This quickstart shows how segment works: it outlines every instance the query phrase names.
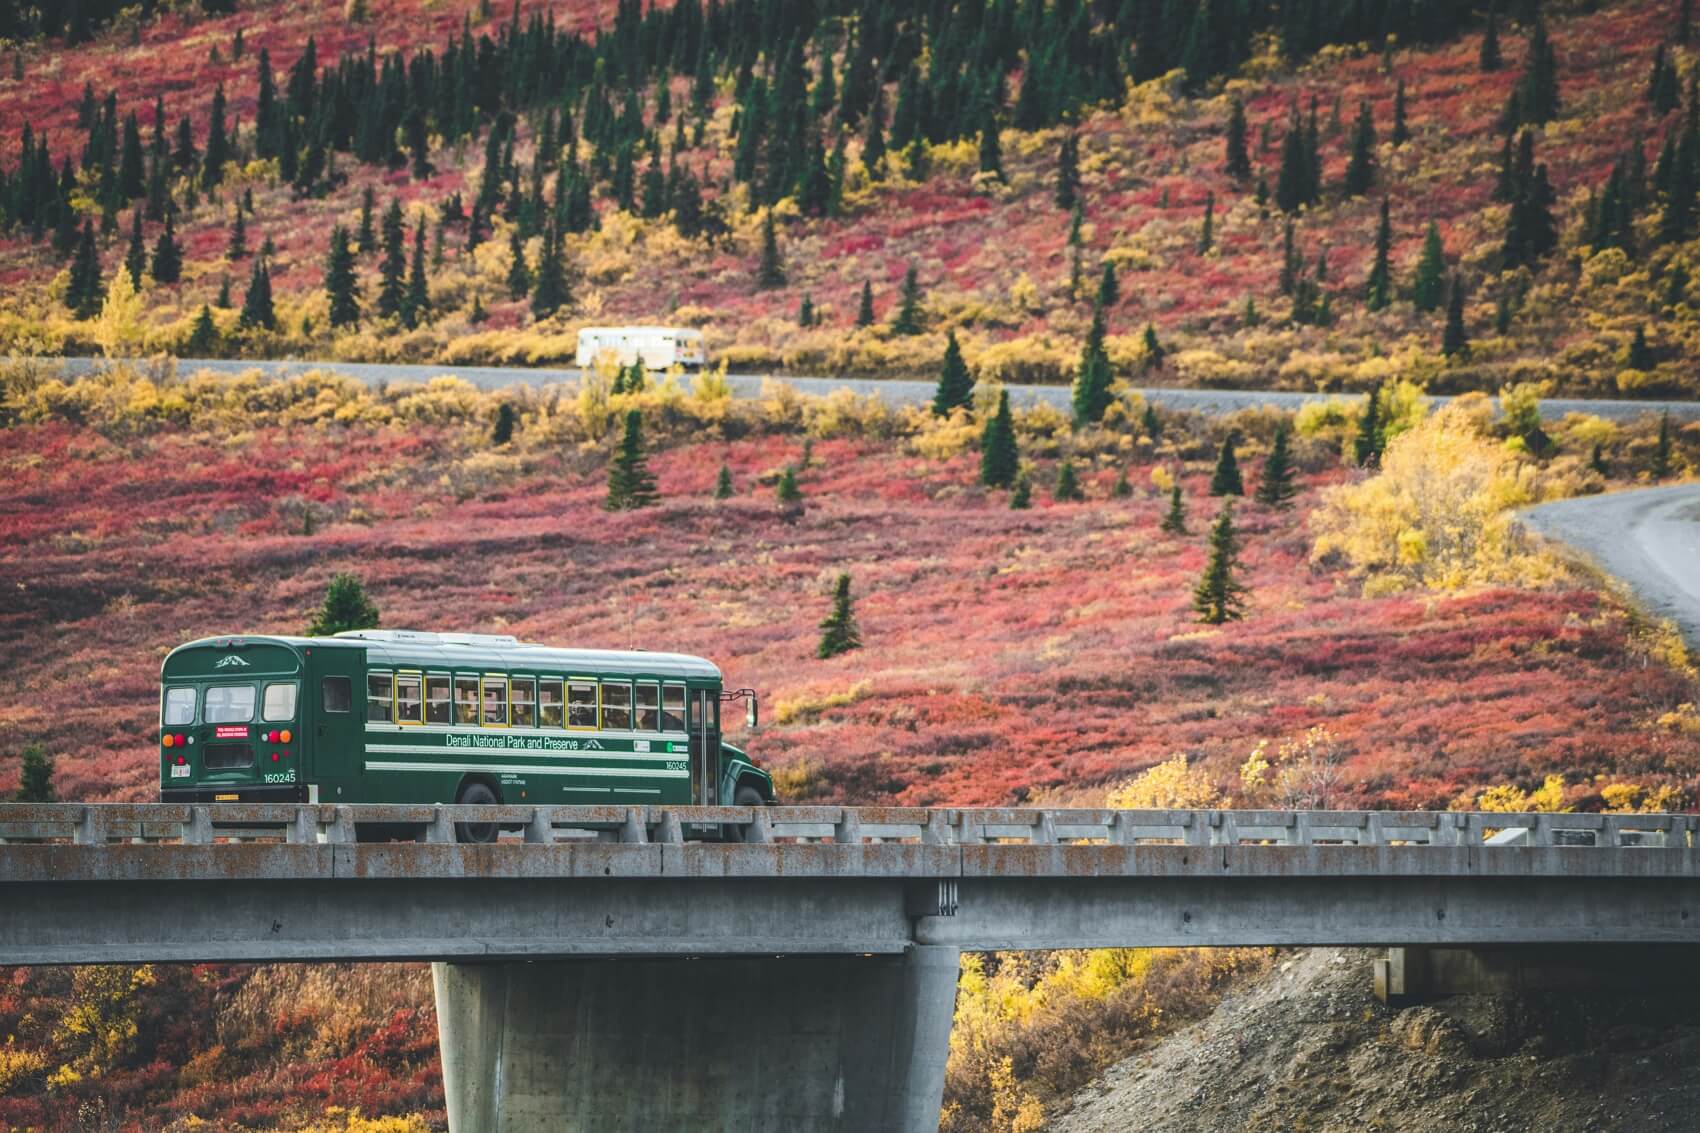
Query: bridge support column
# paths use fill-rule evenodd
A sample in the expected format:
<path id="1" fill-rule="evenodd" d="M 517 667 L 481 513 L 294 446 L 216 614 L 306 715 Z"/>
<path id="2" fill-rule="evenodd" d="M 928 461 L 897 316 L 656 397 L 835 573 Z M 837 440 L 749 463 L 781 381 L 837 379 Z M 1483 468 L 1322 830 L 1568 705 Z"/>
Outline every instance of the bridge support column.
<path id="1" fill-rule="evenodd" d="M 904 955 L 609 959 L 433 965 L 447 1111 L 451 1133 L 524 1133 L 674 1129 L 752 1133 L 771 1130 L 804 1133 L 906 1133 L 937 1130 L 960 952 L 951 947 L 913 946 Z"/>

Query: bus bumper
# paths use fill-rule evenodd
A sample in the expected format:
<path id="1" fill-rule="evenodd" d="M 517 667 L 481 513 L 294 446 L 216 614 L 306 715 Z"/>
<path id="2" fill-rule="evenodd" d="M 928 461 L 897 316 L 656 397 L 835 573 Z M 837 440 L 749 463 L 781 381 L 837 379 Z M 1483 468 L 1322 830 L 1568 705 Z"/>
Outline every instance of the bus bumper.
<path id="1" fill-rule="evenodd" d="M 192 788 L 160 789 L 161 803 L 207 803 L 230 802 L 253 803 L 301 803 L 307 801 L 307 787 L 305 783 L 267 785 L 233 785 L 224 787 L 202 786 Z"/>

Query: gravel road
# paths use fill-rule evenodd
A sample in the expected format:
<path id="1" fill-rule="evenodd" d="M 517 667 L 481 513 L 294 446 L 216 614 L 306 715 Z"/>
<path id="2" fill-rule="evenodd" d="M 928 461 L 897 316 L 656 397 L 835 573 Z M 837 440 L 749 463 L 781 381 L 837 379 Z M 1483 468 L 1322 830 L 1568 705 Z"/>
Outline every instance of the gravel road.
<path id="1" fill-rule="evenodd" d="M 1700 650 L 1700 482 L 1570 499 L 1538 506 L 1523 515 L 1526 523 L 1539 534 L 1567 544 L 1628 585 L 1651 613 L 1674 620 L 1692 647 Z"/>
<path id="2" fill-rule="evenodd" d="M 577 381 L 581 371 L 572 368 L 538 369 L 295 361 L 207 360 L 182 359 L 178 363 L 178 372 L 185 375 L 201 370 L 236 374 L 253 368 L 278 377 L 316 369 L 340 372 L 372 384 L 422 380 L 450 373 L 484 389 L 494 389 L 514 385 L 539 386 Z M 1315 393 L 1160 388 L 1140 391 L 1159 407 L 1218 415 L 1266 405 L 1292 411 L 1306 403 L 1323 401 L 1332 395 Z M 859 394 L 877 394 L 896 405 L 930 402 L 936 387 L 931 381 L 771 375 L 808 394 L 821 395 L 845 387 Z M 1601 400 L 1555 398 L 1542 401 L 1543 414 L 1555 420 L 1570 412 L 1586 412 L 1620 422 L 1668 410 L 1676 420 L 1700 419 L 1700 402 Z M 1068 387 L 1020 385 L 1008 387 L 1017 408 L 1045 401 L 1063 410 L 1069 407 Z M 736 397 L 757 397 L 768 375 L 737 374 L 728 376 Z M 69 373 L 80 375 L 102 366 L 105 360 L 88 358 L 46 359 L 62 364 Z"/>

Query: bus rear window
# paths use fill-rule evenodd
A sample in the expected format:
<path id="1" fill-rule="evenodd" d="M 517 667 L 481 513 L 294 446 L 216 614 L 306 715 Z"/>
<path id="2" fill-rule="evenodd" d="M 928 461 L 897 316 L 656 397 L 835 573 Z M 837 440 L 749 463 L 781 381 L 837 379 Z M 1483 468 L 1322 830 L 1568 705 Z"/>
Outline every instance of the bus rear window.
<path id="1" fill-rule="evenodd" d="M 263 720 L 268 721 L 288 721 L 294 718 L 296 711 L 297 687 L 294 683 L 271 683 L 266 686 L 263 701 Z"/>
<path id="2" fill-rule="evenodd" d="M 184 726 L 193 723 L 195 707 L 195 689 L 186 687 L 168 688 L 165 696 L 162 713 L 162 722 L 165 727 Z"/>
<path id="3" fill-rule="evenodd" d="M 257 691 L 253 685 L 236 686 L 213 686 L 206 690 L 204 708 L 204 720 L 208 723 L 246 723 L 253 719 Z"/>

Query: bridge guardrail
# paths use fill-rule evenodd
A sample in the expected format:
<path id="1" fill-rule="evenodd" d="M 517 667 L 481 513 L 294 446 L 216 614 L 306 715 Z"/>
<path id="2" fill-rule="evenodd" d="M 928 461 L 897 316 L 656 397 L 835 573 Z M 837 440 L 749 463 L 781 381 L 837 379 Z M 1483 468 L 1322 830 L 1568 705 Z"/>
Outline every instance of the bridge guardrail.
<path id="1" fill-rule="evenodd" d="M 1025 844 L 1359 846 L 1691 847 L 1700 844 L 1700 816 L 1684 814 L 1517 814 L 1442 812 L 1227 810 L 1119 810 L 1076 808 L 903 808 L 895 807 L 447 806 L 365 804 L 0 804 L 0 842 L 102 845 L 114 842 L 203 845 L 230 842 L 352 843 L 361 828 L 381 826 L 429 843 L 453 842 L 456 823 L 497 823 L 529 844 L 574 842 L 677 843 L 707 835 L 747 842 L 908 843 L 935 845 Z"/>

